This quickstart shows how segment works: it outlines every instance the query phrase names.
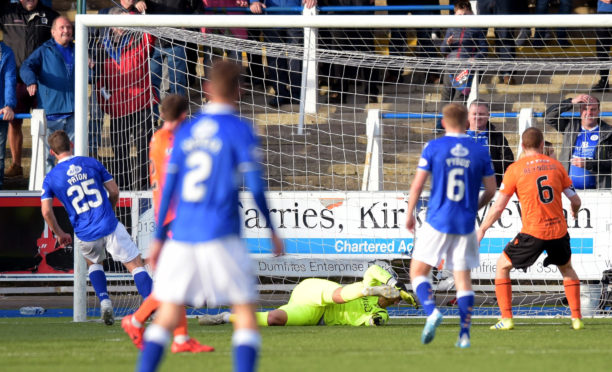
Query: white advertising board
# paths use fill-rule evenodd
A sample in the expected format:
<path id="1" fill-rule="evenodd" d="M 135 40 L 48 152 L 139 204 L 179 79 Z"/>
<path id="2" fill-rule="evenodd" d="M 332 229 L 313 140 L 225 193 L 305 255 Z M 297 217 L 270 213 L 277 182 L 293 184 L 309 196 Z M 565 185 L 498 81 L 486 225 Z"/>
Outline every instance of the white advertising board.
<path id="1" fill-rule="evenodd" d="M 271 275 L 306 276 L 317 276 L 317 266 L 337 262 L 366 264 L 377 259 L 389 259 L 410 258 L 415 242 L 414 237 L 405 228 L 407 197 L 405 193 L 391 192 L 269 192 L 268 197 L 272 223 L 285 240 L 287 256 L 278 260 L 279 265 L 273 265 L 274 259 L 270 259 L 269 231 L 250 194 L 242 193 L 240 199 L 240 214 L 243 221 L 243 232 L 249 251 L 262 267 L 257 271 Z M 602 271 L 612 266 L 612 250 L 610 230 L 612 223 L 612 192 L 581 191 L 582 205 L 577 222 L 567 217 L 573 255 L 572 262 L 582 280 L 600 280 Z M 517 199 L 513 198 L 500 218 L 487 233 L 480 246 L 481 266 L 473 271 L 473 277 L 479 279 L 494 279 L 495 264 L 505 245 L 521 230 L 521 209 Z M 556 266 L 543 267 L 542 256 L 527 272 L 518 271 L 512 274 L 515 279 L 561 279 Z M 427 197 L 418 210 L 416 238 L 418 247 L 418 229 L 425 220 Z M 334 272 L 335 266 L 328 266 L 333 270 L 319 269 L 319 275 L 326 276 Z M 478 213 L 477 226 L 488 210 L 487 206 Z M 138 225 L 151 226 L 142 214 Z M 149 233 L 149 228 L 138 235 L 144 240 Z M 564 206 L 568 212 L 569 204 L 564 199 Z M 348 273 L 357 270 L 347 266 Z M 307 265 L 305 259 L 310 260 L 313 266 Z"/>

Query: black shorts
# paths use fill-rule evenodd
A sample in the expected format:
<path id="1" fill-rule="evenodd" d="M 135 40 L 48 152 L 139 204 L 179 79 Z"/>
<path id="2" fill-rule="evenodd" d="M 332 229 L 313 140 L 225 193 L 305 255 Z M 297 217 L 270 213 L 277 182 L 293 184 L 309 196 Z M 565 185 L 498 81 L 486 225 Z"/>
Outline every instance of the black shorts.
<path id="1" fill-rule="evenodd" d="M 570 238 L 568 233 L 562 238 L 550 240 L 545 240 L 539 239 L 527 234 L 519 233 L 513 240 L 506 245 L 504 252 L 510 260 L 514 268 L 526 270 L 529 267 L 534 264 L 542 252 L 546 251 L 548 256 L 544 259 L 544 267 L 552 264 L 559 266 L 563 265 L 569 262 L 571 255 Z"/>

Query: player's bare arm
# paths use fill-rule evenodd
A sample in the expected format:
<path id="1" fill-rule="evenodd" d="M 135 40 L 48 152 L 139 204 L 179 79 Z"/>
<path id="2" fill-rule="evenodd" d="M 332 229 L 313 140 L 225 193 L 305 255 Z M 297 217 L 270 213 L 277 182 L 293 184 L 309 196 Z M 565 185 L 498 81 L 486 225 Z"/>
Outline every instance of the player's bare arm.
<path id="1" fill-rule="evenodd" d="M 267 212 L 268 208 L 265 195 L 265 189 L 261 180 L 261 172 L 256 168 L 255 168 L 243 173 L 245 178 L 245 182 L 248 188 L 251 192 L 254 198 L 256 204 L 259 209 Z M 264 213 L 267 224 L 270 228 L 271 234 L 272 252 L 274 256 L 279 256 L 284 254 L 284 244 L 281 238 L 277 234 L 273 227 L 268 213 Z"/>
<path id="2" fill-rule="evenodd" d="M 46 199 L 41 202 L 41 209 L 43 217 L 48 225 L 54 233 L 56 235 L 57 239 L 61 245 L 66 245 L 72 243 L 72 239 L 71 235 L 63 231 L 63 230 L 59 225 L 53 211 L 53 199 Z"/>
<path id="3" fill-rule="evenodd" d="M 155 271 L 160 254 L 163 246 L 164 242 L 160 240 L 154 239 L 150 245 L 149 250 L 148 257 L 148 261 L 153 271 Z"/>
<path id="4" fill-rule="evenodd" d="M 496 191 L 496 181 L 495 176 L 483 177 L 484 192 L 480 196 L 478 202 L 478 208 L 479 210 L 489 203 L 494 196 Z"/>
<path id="5" fill-rule="evenodd" d="M 277 235 L 275 231 L 272 231 L 271 235 L 272 249 L 273 255 L 276 257 L 283 255 L 284 255 L 284 244 L 281 238 Z"/>
<path id="6" fill-rule="evenodd" d="M 577 193 L 576 194 L 574 190 L 572 188 L 570 192 L 569 192 L 571 196 L 568 196 L 568 191 L 567 188 L 564 192 L 564 193 L 568 198 L 570 201 L 572 218 L 577 219 L 578 213 L 580 209 L 581 205 L 581 200 Z M 573 195 L 570 193 L 573 192 Z"/>
<path id="7" fill-rule="evenodd" d="M 510 199 L 512 195 L 507 195 L 499 192 L 497 199 L 485 217 L 480 227 L 477 232 L 477 236 L 479 243 L 484 236 L 486 232 L 492 225 L 496 221 L 500 218 Z"/>
<path id="8" fill-rule="evenodd" d="M 118 202 L 119 198 L 119 191 L 118 186 L 115 181 L 111 179 L 105 183 L 104 184 L 105 189 L 108 191 L 109 195 L 108 197 L 110 202 L 113 209 L 115 208 Z"/>
<path id="9" fill-rule="evenodd" d="M 409 231 L 414 234 L 415 230 L 416 220 L 414 214 L 415 209 L 425 184 L 429 175 L 430 174 L 426 171 L 418 169 L 417 171 L 410 189 L 409 194 L 409 198 L 407 212 L 407 217 L 406 226 Z"/>

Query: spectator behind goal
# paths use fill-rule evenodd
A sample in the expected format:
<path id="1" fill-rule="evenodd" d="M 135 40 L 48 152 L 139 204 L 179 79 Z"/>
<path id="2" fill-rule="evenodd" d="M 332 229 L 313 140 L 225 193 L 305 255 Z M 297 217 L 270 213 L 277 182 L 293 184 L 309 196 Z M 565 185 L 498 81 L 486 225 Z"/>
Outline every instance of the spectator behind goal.
<path id="1" fill-rule="evenodd" d="M 111 143 L 114 154 L 111 169 L 120 188 L 131 190 L 146 190 L 148 186 L 148 147 L 153 131 L 152 109 L 158 100 L 151 86 L 149 75 L 149 61 L 155 38 L 149 34 L 130 31 L 120 28 L 107 28 L 101 42 L 101 53 L 96 70 L 98 74 L 96 88 L 98 102 L 103 112 L 110 115 L 110 127 Z M 109 10 L 110 15 L 126 14 L 118 7 Z M 136 160 L 131 160 L 131 148 L 133 144 L 136 149 Z"/>
<path id="2" fill-rule="evenodd" d="M 15 92 L 17 71 L 15 63 L 14 54 L 11 49 L 4 42 L 0 41 L 0 127 L 0 190 L 2 190 L 4 174 L 6 143 L 9 123 L 14 117 L 14 109 L 17 103 Z"/>
<path id="3" fill-rule="evenodd" d="M 75 65 L 73 37 L 73 28 L 71 22 L 63 15 L 54 20 L 52 27 L 52 38 L 35 50 L 23 63 L 20 70 L 20 75 L 27 88 L 29 96 L 36 96 L 39 103 L 44 109 L 47 120 L 47 140 L 53 132 L 64 129 L 72 143 L 74 139 L 74 105 L 75 81 L 74 77 Z M 54 158 L 51 154 L 47 154 L 46 172 L 49 172 L 54 165 Z"/>
<path id="4" fill-rule="evenodd" d="M 433 35 L 439 30 L 436 28 L 418 28 L 413 30 L 416 35 L 416 46 L 415 55 L 424 58 L 439 58 L 438 52 L 434 43 Z M 405 56 L 408 48 L 408 42 L 406 39 L 406 28 L 394 28 L 390 30 L 389 49 L 389 54 L 395 56 Z M 439 0 L 387 0 L 387 6 L 425 5 L 434 6 L 440 5 Z M 389 10 L 386 14 L 393 15 L 404 15 L 408 13 L 412 15 L 441 15 L 440 10 L 428 10 L 394 11 Z M 385 80 L 390 83 L 402 82 L 402 70 L 398 71 L 389 69 L 386 72 Z M 428 71 L 425 82 L 426 84 L 433 83 L 441 77 L 437 71 Z"/>
<path id="5" fill-rule="evenodd" d="M 381 78 L 380 70 L 367 65 L 361 66 L 346 65 L 337 63 L 331 64 L 329 88 L 328 103 L 341 104 L 346 103 L 349 93 L 354 93 L 357 97 L 358 82 L 363 81 L 363 94 L 367 99 L 367 103 L 377 103 L 380 91 L 379 86 Z M 336 29 L 330 31 L 329 49 L 345 52 L 353 52 L 371 54 L 375 54 L 374 34 L 372 29 L 362 28 L 356 29 L 352 28 L 344 29 Z M 368 0 L 325 0 L 322 5 L 335 6 L 356 7 L 367 6 L 372 3 Z M 345 14 L 354 15 L 367 14 L 370 12 L 363 11 L 354 11 L 334 12 L 334 14 Z M 354 91 L 350 91 L 352 84 L 354 84 Z"/>
<path id="6" fill-rule="evenodd" d="M 468 114 L 468 120 L 469 126 L 467 134 L 477 142 L 487 147 L 491 157 L 496 179 L 497 186 L 500 187 L 505 171 L 509 165 L 513 163 L 514 159 L 513 153 L 506 138 L 502 132 L 498 131 L 496 127 L 489 122 L 489 108 L 488 104 L 482 101 L 477 100 L 470 103 Z"/>
<path id="7" fill-rule="evenodd" d="M 246 0 L 202 0 L 202 7 L 206 14 L 215 14 L 211 11 L 206 11 L 207 8 L 241 7 L 245 8 L 249 6 L 249 2 Z M 223 59 L 224 50 L 220 50 L 220 55 L 215 55 L 215 48 L 209 45 L 204 45 L 204 74 L 206 79 L 210 81 L 210 70 L 216 59 Z M 204 33 L 224 35 L 230 35 L 235 38 L 243 39 L 247 39 L 247 32 L 246 28 L 231 28 L 227 29 L 221 28 L 209 28 L 204 27 L 200 29 Z M 231 49 L 226 49 L 227 56 L 228 60 L 238 63 L 240 63 L 242 58 L 242 53 L 237 50 Z M 233 12 L 227 12 L 228 15 L 244 14 L 245 13 Z"/>
<path id="8" fill-rule="evenodd" d="M 187 66 L 186 45 L 184 41 L 178 40 L 158 39 L 151 58 L 151 77 L 154 88 L 158 97 L 162 97 L 161 89 L 162 83 L 162 73 L 164 61 L 166 62 L 168 73 L 169 93 L 174 94 L 187 95 Z M 149 14 L 193 14 L 196 0 L 142 0 L 135 3 L 135 7 L 139 12 Z"/>
<path id="9" fill-rule="evenodd" d="M 527 9 L 527 0 L 477 0 L 477 9 L 478 15 L 504 15 L 525 13 Z M 501 60 L 514 60 L 516 53 L 516 45 L 512 29 L 506 28 L 500 28 L 496 27 L 495 30 L 496 43 L 495 48 L 492 48 L 493 53 Z M 512 76 L 512 71 L 506 70 L 498 72 L 502 75 L 503 84 L 514 85 L 515 81 Z"/>
<path id="10" fill-rule="evenodd" d="M 545 123 L 551 126 L 563 134 L 563 143 L 559 159 L 569 173 L 575 188 L 580 189 L 611 188 L 612 156 L 612 127 L 600 118 L 600 101 L 595 97 L 580 93 L 576 98 L 563 100 L 560 104 L 555 104 L 548 107 L 545 114 Z M 573 105 L 580 105 L 580 117 L 561 117 L 562 113 L 573 111 Z"/>
<path id="11" fill-rule="evenodd" d="M 300 97 L 301 81 L 301 60 L 294 58 L 287 58 L 267 56 L 270 75 L 270 79 L 274 83 L 275 97 L 269 100 L 267 104 L 275 109 L 285 104 L 298 103 Z M 269 28 L 263 30 L 264 40 L 268 43 L 278 43 L 299 45 L 303 45 L 303 30 L 299 28 Z M 317 0 L 250 0 L 250 9 L 253 14 L 262 14 L 267 7 L 278 7 L 301 6 L 302 4 L 307 8 L 311 8 L 317 5 Z"/>
<path id="12" fill-rule="evenodd" d="M 99 158 L 98 150 L 101 145 L 102 139 L 101 140 L 103 126 L 104 114 L 101 110 L 98 100 L 97 94 L 92 94 L 90 98 L 89 127 L 88 140 L 90 153 L 94 157 Z M 100 56 L 104 56 L 104 47 L 102 43 L 107 28 L 92 28 L 89 32 L 89 57 L 92 61 L 99 61 Z M 120 0 L 113 2 L 114 6 L 107 8 L 103 8 L 98 11 L 98 14 L 109 14 L 111 9 L 116 8 L 123 7 L 126 14 L 138 14 L 142 12 L 135 5 L 137 0 Z M 96 67 L 96 62 L 90 64 L 90 85 L 96 81 L 96 76 L 99 72 Z"/>
<path id="13" fill-rule="evenodd" d="M 476 28 L 467 28 L 449 28 L 446 33 L 443 43 L 441 47 L 441 52 L 447 60 L 463 59 L 470 60 L 484 58 L 487 51 L 488 46 L 486 38 L 486 29 Z M 470 69 L 465 67 L 461 67 L 445 71 L 442 79 L 444 86 L 441 99 L 443 103 L 448 103 L 456 99 L 465 102 L 470 92 L 472 77 L 475 72 Z M 458 0 L 454 6 L 454 12 L 455 16 L 474 15 L 470 2 L 466 0 Z"/>
<path id="14" fill-rule="evenodd" d="M 51 26 L 54 19 L 60 15 L 51 9 L 43 5 L 37 0 L 19 0 L 19 3 L 11 3 L 4 1 L 0 10 L 0 29 L 3 34 L 3 40 L 14 52 L 17 71 L 28 56 L 51 37 Z M 22 119 L 14 119 L 9 123 L 8 139 L 11 148 L 12 164 L 6 172 L 6 177 L 21 177 L 24 173 L 21 165 L 23 141 Z M 36 107 L 36 100 L 29 95 L 25 85 L 18 75 L 16 91 L 17 103 L 14 113 L 29 113 L 31 109 Z"/>

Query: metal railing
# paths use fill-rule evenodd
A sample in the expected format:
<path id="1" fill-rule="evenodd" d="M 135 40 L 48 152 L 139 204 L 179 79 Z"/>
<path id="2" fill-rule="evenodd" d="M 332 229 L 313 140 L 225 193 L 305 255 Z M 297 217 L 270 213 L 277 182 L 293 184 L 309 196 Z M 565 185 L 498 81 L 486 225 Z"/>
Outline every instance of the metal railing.
<path id="1" fill-rule="evenodd" d="M 384 119 L 435 119 L 442 118 L 442 113 L 385 113 L 380 116 Z M 490 115 L 491 118 L 519 118 L 520 114 L 519 112 L 491 112 Z M 565 112 L 560 114 L 561 117 L 580 117 L 580 112 Z M 545 112 L 533 112 L 532 116 L 540 118 L 545 117 Z M 612 117 L 612 112 L 605 111 L 600 113 L 600 117 Z"/>
<path id="2" fill-rule="evenodd" d="M 418 120 L 431 119 L 439 119 L 443 115 L 439 113 L 381 113 L 379 109 L 369 109 L 366 121 L 366 132 L 367 142 L 362 185 L 362 191 L 378 191 L 383 189 L 383 181 L 384 177 L 383 166 L 383 134 L 382 119 L 414 119 Z M 524 108 L 517 112 L 494 112 L 490 113 L 490 118 L 514 118 L 518 119 L 518 124 L 517 133 L 520 135 L 526 129 L 533 126 L 533 119 L 537 117 L 545 117 L 545 112 L 534 112 L 532 108 Z M 580 112 L 565 112 L 560 114 L 561 117 L 580 117 Z M 607 111 L 599 113 L 601 117 L 612 117 L 612 112 Z M 517 146 L 517 154 L 521 153 L 522 141 L 520 137 Z"/>
<path id="3" fill-rule="evenodd" d="M 47 152 L 46 145 L 46 116 L 43 109 L 34 109 L 31 114 L 29 113 L 23 113 L 15 114 L 15 119 L 31 119 L 30 123 L 32 140 L 32 150 L 28 190 L 41 190 L 43 181 L 45 176 L 45 165 Z M 2 115 L 0 115 L 0 120 L 2 120 Z"/>
<path id="4" fill-rule="evenodd" d="M 329 6 L 315 7 L 320 12 L 353 12 L 376 11 L 426 11 L 447 10 L 451 11 L 455 8 L 451 5 L 401 5 L 399 6 Z M 249 7 L 211 7 L 203 9 L 206 12 L 224 13 L 227 12 L 237 12 L 252 13 Z M 301 13 L 304 9 L 304 7 L 273 7 L 263 8 L 263 13 Z"/>
<path id="5" fill-rule="evenodd" d="M 28 113 L 18 113 L 20 114 L 15 114 L 14 117 L 16 119 L 31 119 L 32 115 Z M 4 115 L 0 114 L 0 120 L 3 120 L 3 116 Z"/>

